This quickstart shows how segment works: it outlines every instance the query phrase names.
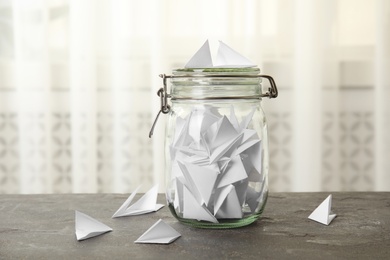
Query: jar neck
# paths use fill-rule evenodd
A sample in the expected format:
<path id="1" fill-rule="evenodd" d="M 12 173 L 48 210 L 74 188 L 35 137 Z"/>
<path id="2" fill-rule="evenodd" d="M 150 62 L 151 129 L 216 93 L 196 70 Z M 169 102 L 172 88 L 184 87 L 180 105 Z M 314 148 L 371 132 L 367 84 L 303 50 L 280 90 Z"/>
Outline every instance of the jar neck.
<path id="1" fill-rule="evenodd" d="M 275 83 L 272 77 L 267 75 L 259 75 L 260 70 L 257 68 L 236 68 L 232 69 L 222 68 L 213 68 L 211 69 L 183 69 L 175 70 L 172 75 L 159 74 L 163 81 L 163 86 L 157 93 L 161 101 L 161 107 L 152 126 L 149 135 L 151 137 L 158 118 L 161 113 L 166 114 L 170 112 L 170 106 L 168 103 L 168 98 L 175 100 L 217 100 L 215 99 L 225 100 L 260 99 L 263 97 L 276 98 L 279 94 Z M 266 78 L 269 82 L 271 86 L 268 92 L 263 93 L 261 86 L 261 78 Z M 167 87 L 167 79 L 170 78 L 172 85 L 170 94 L 168 94 Z"/>
<path id="2" fill-rule="evenodd" d="M 173 71 L 173 76 L 171 79 L 171 91 L 170 96 L 172 100 L 179 99 L 194 99 L 198 100 L 211 99 L 231 99 L 254 98 L 261 98 L 262 92 L 261 83 L 261 79 L 258 75 L 260 71 L 258 68 L 213 68 L 211 69 L 179 69 Z"/>

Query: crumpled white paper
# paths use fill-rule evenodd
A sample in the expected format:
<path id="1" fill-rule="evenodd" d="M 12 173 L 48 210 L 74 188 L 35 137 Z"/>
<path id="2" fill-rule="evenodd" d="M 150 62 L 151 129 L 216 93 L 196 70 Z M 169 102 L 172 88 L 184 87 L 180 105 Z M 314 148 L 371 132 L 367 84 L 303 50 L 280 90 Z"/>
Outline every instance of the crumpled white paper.
<path id="1" fill-rule="evenodd" d="M 256 131 L 248 128 L 254 113 L 254 109 L 245 116 L 241 116 L 240 123 L 232 105 L 229 117 L 222 115 L 212 106 L 197 105 L 186 118 L 178 118 L 176 122 L 176 131 L 170 147 L 172 166 L 172 181 L 175 187 L 173 204 L 177 213 L 186 218 L 218 223 L 218 219 L 238 219 L 243 217 L 243 208 L 245 204 L 249 209 L 247 213 L 253 213 L 258 206 L 262 190 L 255 191 L 251 185 L 255 185 L 264 189 L 265 185 L 265 180 L 262 174 L 262 160 L 261 155 L 262 143 Z"/>

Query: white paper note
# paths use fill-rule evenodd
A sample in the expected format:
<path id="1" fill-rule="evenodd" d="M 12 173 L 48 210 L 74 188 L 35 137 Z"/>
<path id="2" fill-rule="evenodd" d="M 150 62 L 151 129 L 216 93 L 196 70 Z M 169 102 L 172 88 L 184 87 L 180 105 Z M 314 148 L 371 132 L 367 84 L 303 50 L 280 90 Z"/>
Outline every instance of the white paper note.
<path id="1" fill-rule="evenodd" d="M 203 132 L 213 124 L 213 123 L 218 121 L 219 117 L 217 116 L 211 111 L 209 106 L 196 106 L 194 110 L 191 113 L 191 119 L 189 123 L 188 130 L 189 135 L 191 136 L 196 143 L 200 143 L 201 133 Z"/>
<path id="2" fill-rule="evenodd" d="M 185 181 L 184 177 L 180 176 L 182 177 L 176 177 L 175 182 L 175 190 L 174 201 L 174 205 L 175 209 L 179 212 L 183 212 L 183 189 L 185 182 Z"/>
<path id="3" fill-rule="evenodd" d="M 75 229 L 76 237 L 79 241 L 94 237 L 110 231 L 112 231 L 112 229 L 106 225 L 87 215 L 81 212 L 77 211 L 75 211 Z"/>
<path id="4" fill-rule="evenodd" d="M 234 68 L 255 67 L 256 65 L 248 59 L 237 52 L 227 45 L 221 41 L 219 41 L 219 47 L 217 53 L 215 62 L 213 62 L 208 39 L 197 52 L 190 59 L 185 66 L 185 68 L 214 68 L 212 67 L 221 68 Z"/>
<path id="5" fill-rule="evenodd" d="M 332 199 L 332 195 L 329 195 L 310 215 L 308 218 L 317 222 L 321 223 L 325 225 L 329 225 L 332 220 L 336 217 L 336 214 L 331 214 L 331 207 Z"/>
<path id="6" fill-rule="evenodd" d="M 256 131 L 252 129 L 244 129 L 243 132 L 244 136 L 243 137 L 243 141 L 242 139 L 243 144 L 247 142 L 247 141 L 260 140 L 260 138 L 258 136 Z"/>
<path id="7" fill-rule="evenodd" d="M 260 142 L 259 138 L 254 140 L 250 140 L 241 144 L 237 149 L 238 150 L 234 151 L 233 155 L 237 155 L 242 153 L 254 145 Z"/>
<path id="8" fill-rule="evenodd" d="M 140 186 L 138 186 L 131 194 L 128 198 L 120 207 L 114 214 L 112 217 L 113 218 L 122 216 L 126 211 L 126 210 L 131 203 L 133 199 L 137 193 L 138 189 L 139 191 Z"/>
<path id="9" fill-rule="evenodd" d="M 246 129 L 249 125 L 252 119 L 256 109 L 254 107 L 251 112 L 241 121 L 240 125 L 240 129 L 242 130 Z"/>
<path id="10" fill-rule="evenodd" d="M 220 158 L 225 157 L 230 157 L 231 154 L 236 148 L 240 143 L 242 139 L 243 135 L 242 133 L 235 138 L 229 141 L 214 149 L 214 150 L 210 156 L 210 163 L 213 163 L 219 160 Z"/>
<path id="11" fill-rule="evenodd" d="M 234 186 L 230 184 L 231 185 L 225 186 L 227 187 L 222 188 L 218 195 L 215 203 L 215 207 L 214 211 L 217 218 L 232 219 L 242 218 L 243 215 L 240 203 Z"/>
<path id="12" fill-rule="evenodd" d="M 211 143 L 211 147 L 214 151 L 214 148 L 219 147 L 229 141 L 235 138 L 238 134 L 234 127 L 226 116 L 224 116 L 214 124 L 217 124 L 216 131 L 211 133 L 210 134 L 211 131 L 206 132 L 206 135 L 210 136 L 209 139 L 209 143 Z M 210 130 L 214 130 L 213 127 L 210 127 Z"/>
<path id="13" fill-rule="evenodd" d="M 167 244 L 171 243 L 177 239 L 182 235 L 179 233 L 169 225 L 165 223 L 162 219 L 160 219 L 152 226 L 133 243 L 144 243 L 163 244 Z"/>
<path id="14" fill-rule="evenodd" d="M 202 167 L 192 164 L 187 164 L 185 165 L 179 162 L 178 163 L 184 175 L 188 188 L 200 204 L 204 204 L 208 205 L 214 186 L 216 180 L 218 176 L 218 172 L 215 171 L 206 167 Z"/>
<path id="15" fill-rule="evenodd" d="M 224 172 L 217 186 L 219 188 L 220 188 L 247 178 L 248 177 L 241 159 L 240 156 L 235 156 L 235 157 L 231 159 L 225 173 Z"/>
<path id="16" fill-rule="evenodd" d="M 213 65 L 210 50 L 209 42 L 207 39 L 206 41 L 202 46 L 193 56 L 187 63 L 184 68 L 209 68 L 213 67 Z"/>
<path id="17" fill-rule="evenodd" d="M 256 209 L 259 203 L 258 199 L 260 194 L 253 189 L 254 188 L 248 187 L 246 197 L 246 202 L 251 210 L 252 213 L 255 212 Z"/>
<path id="18" fill-rule="evenodd" d="M 254 107 L 247 115 L 238 117 L 235 113 L 234 106 L 231 106 L 227 116 L 220 113 L 216 107 L 197 105 L 185 118 L 178 121 L 175 136 L 177 136 L 170 146 L 170 150 L 172 157 L 172 181 L 175 182 L 172 196 L 176 212 L 182 217 L 217 223 L 220 218 L 239 218 L 243 216 L 244 204 L 247 202 L 252 211 L 244 213 L 253 213 L 259 203 L 261 192 L 252 192 L 249 183 L 260 183 L 261 187 L 267 187 L 261 169 L 262 163 L 261 151 L 262 143 L 255 129 L 251 129 L 251 122 L 255 112 Z M 220 191 L 224 191 L 221 196 Z"/>
<path id="19" fill-rule="evenodd" d="M 232 124 L 238 133 L 241 129 L 240 128 L 237 117 L 236 116 L 234 109 L 234 106 L 231 106 L 230 111 L 229 119 Z"/>
<path id="20" fill-rule="evenodd" d="M 137 201 L 133 204 L 134 205 L 129 206 L 131 203 L 139 187 L 137 188 L 114 214 L 112 218 L 144 214 L 157 211 L 163 207 L 165 205 L 161 204 L 157 204 L 158 186 L 158 184 L 157 184 L 153 187 L 147 192 Z"/>
<path id="21" fill-rule="evenodd" d="M 243 56 L 221 41 L 219 41 L 219 47 L 216 60 L 214 67 L 234 67 L 232 68 L 239 67 L 252 67 L 256 66 L 255 64 L 245 57 Z"/>
<path id="22" fill-rule="evenodd" d="M 239 204 L 242 206 L 243 206 L 247 195 L 248 183 L 249 185 L 248 179 L 244 179 L 242 180 L 232 184 L 235 188 L 237 196 L 239 200 Z"/>
<path id="23" fill-rule="evenodd" d="M 261 156 L 262 156 L 261 151 L 262 147 L 262 142 L 258 142 L 256 143 L 247 149 L 245 153 L 248 155 L 249 160 L 258 173 L 261 173 L 261 168 L 262 166 L 261 161 L 262 163 Z"/>
<path id="24" fill-rule="evenodd" d="M 205 204 L 200 204 L 195 198 L 192 194 L 187 188 L 185 185 L 183 188 L 183 216 L 184 218 L 193 219 L 211 222 L 216 223 L 218 223 L 218 221 L 214 216 L 207 208 Z"/>
<path id="25" fill-rule="evenodd" d="M 229 157 L 222 157 L 218 162 L 219 167 L 221 172 L 225 172 L 227 168 L 228 167 L 231 160 L 231 158 Z"/>

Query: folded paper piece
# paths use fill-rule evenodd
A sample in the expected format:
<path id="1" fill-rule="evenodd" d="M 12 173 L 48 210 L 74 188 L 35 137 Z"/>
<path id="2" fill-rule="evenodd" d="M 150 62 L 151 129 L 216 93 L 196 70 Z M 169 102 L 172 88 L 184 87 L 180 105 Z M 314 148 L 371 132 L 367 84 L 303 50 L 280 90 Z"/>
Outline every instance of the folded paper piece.
<path id="1" fill-rule="evenodd" d="M 173 205 L 177 214 L 182 217 L 215 223 L 219 223 L 218 219 L 240 219 L 246 214 L 251 214 L 255 212 L 261 200 L 261 195 L 266 182 L 262 173 L 262 150 L 261 141 L 256 131 L 249 128 L 254 112 L 254 108 L 246 115 L 237 116 L 232 105 L 229 116 L 221 115 L 216 108 L 209 105 L 198 105 L 184 118 L 179 117 L 176 121 L 177 125 L 173 140 L 170 146 L 170 151 L 172 163 L 172 197 Z"/>
<path id="2" fill-rule="evenodd" d="M 237 52 L 221 41 L 219 41 L 219 46 L 215 63 L 213 64 L 210 50 L 209 41 L 207 40 L 197 52 L 193 56 L 187 63 L 184 68 L 236 68 L 251 67 L 255 67 L 256 65 L 246 58 Z"/>
<path id="3" fill-rule="evenodd" d="M 317 222 L 321 223 L 325 225 L 329 225 L 332 220 L 336 217 L 336 214 L 331 214 L 331 209 L 332 195 L 329 195 L 310 215 L 308 218 Z"/>
<path id="4" fill-rule="evenodd" d="M 234 186 L 230 184 L 222 189 L 216 197 L 216 201 L 214 205 L 214 212 L 216 217 L 219 218 L 242 218 L 243 213 L 242 212 L 241 206 Z"/>
<path id="5" fill-rule="evenodd" d="M 76 237 L 78 241 L 83 240 L 97 236 L 107 232 L 112 231 L 112 229 L 106 225 L 87 215 L 78 211 L 75 211 L 75 227 Z"/>
<path id="6" fill-rule="evenodd" d="M 137 192 L 140 187 L 137 188 L 128 198 L 114 214 L 112 218 L 122 217 L 126 216 L 139 215 L 157 211 L 163 207 L 163 204 L 157 204 L 158 184 L 157 184 L 147 192 L 137 201 L 133 205 L 129 206 L 131 203 Z"/>
<path id="7" fill-rule="evenodd" d="M 205 204 L 196 199 L 192 193 L 188 190 L 186 186 L 184 186 L 183 191 L 184 194 L 182 195 L 183 203 L 183 216 L 184 218 L 195 219 L 201 221 L 206 221 L 214 223 L 218 223 L 218 221 L 206 206 Z"/>
<path id="8" fill-rule="evenodd" d="M 221 41 L 219 41 L 219 47 L 216 60 L 214 67 L 251 67 L 255 66 L 251 61 L 240 54 L 227 45 Z"/>
<path id="9" fill-rule="evenodd" d="M 212 61 L 209 44 L 209 43 L 208 39 L 202 46 L 187 63 L 185 66 L 187 68 L 206 68 L 213 67 Z"/>
<path id="10" fill-rule="evenodd" d="M 177 232 L 177 231 L 167 224 L 161 219 L 160 219 L 134 242 L 135 243 L 146 243 L 163 244 L 167 244 L 171 243 L 181 236 L 181 234 Z"/>

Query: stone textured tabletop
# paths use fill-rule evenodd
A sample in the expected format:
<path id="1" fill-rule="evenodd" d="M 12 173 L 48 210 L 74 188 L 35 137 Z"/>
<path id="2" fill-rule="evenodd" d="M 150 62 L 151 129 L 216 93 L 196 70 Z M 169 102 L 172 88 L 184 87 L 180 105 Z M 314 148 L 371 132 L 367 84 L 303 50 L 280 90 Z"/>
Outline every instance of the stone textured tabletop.
<path id="1" fill-rule="evenodd" d="M 158 212 L 145 215 L 112 219 L 112 215 L 125 200 L 129 194 L 77 194 L 55 195 L 0 195 L 0 259 L 213 259 L 390 259 L 390 193 L 333 193 L 332 209 L 338 215 L 329 226 L 322 225 L 307 218 L 310 213 L 327 197 L 328 193 L 271 193 L 262 218 L 253 224 L 243 228 L 228 230 L 209 230 L 192 228 L 181 224 L 171 216 L 166 206 Z M 133 244 L 138 237 L 160 218 L 177 230 L 182 236 L 172 244 L 166 245 L 144 244 Z M 78 242 L 75 236 L 74 213 L 75 209 L 85 213 L 111 227 L 113 231 L 100 236 Z M 164 203 L 164 195 L 159 195 L 159 202 Z"/>

